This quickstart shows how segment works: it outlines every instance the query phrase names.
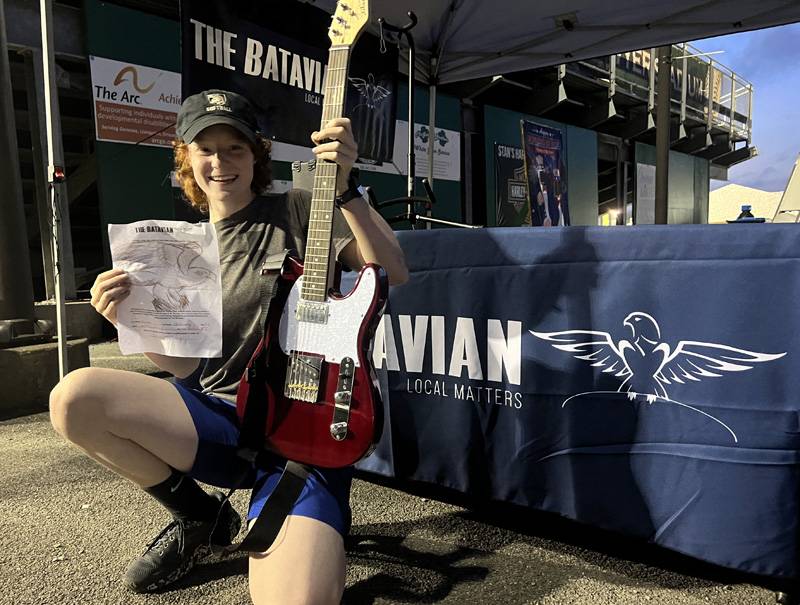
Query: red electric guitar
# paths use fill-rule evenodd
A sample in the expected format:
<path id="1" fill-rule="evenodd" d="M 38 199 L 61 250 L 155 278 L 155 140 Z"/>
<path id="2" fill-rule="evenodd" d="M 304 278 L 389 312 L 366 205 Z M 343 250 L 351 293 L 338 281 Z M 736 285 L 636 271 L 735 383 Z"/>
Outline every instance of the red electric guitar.
<path id="1" fill-rule="evenodd" d="M 385 273 L 376 265 L 370 263 L 361 269 L 352 292 L 345 296 L 338 293 L 339 275 L 332 257 L 331 234 L 338 164 L 318 161 L 316 165 L 307 244 L 303 264 L 289 257 L 284 263 L 265 322 L 265 334 L 240 384 L 237 400 L 237 408 L 244 432 L 249 419 L 246 407 L 266 403 L 259 416 L 251 413 L 263 426 L 264 446 L 290 460 L 309 465 L 332 468 L 350 465 L 369 454 L 380 436 L 382 424 L 382 408 L 368 351 L 384 306 L 388 289 Z M 350 49 L 368 20 L 368 0 L 348 0 L 338 3 L 329 32 L 331 41 L 321 124 L 343 115 Z"/>

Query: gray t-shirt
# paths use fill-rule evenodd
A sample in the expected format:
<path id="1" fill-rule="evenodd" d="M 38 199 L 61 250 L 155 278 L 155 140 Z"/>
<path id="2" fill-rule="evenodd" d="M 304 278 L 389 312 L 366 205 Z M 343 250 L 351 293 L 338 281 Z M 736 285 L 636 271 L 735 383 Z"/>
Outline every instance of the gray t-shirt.
<path id="1" fill-rule="evenodd" d="M 292 248 L 302 257 L 305 250 L 311 203 L 310 191 L 294 190 L 284 194 L 270 194 L 257 197 L 246 207 L 214 224 L 217 233 L 220 253 L 223 315 L 222 336 L 222 357 L 201 360 L 200 384 L 203 392 L 234 402 L 238 385 L 244 371 L 262 336 L 261 299 L 264 277 L 259 273 L 266 258 Z M 340 210 L 335 209 L 332 236 L 333 247 L 337 256 L 354 237 Z"/>

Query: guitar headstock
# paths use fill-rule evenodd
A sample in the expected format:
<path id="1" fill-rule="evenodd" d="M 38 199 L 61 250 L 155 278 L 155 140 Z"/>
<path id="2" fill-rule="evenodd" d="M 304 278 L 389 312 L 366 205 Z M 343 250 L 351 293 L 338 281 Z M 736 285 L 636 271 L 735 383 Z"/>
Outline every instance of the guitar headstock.
<path id="1" fill-rule="evenodd" d="M 338 0 L 336 10 L 332 18 L 332 23 L 329 29 L 329 35 L 332 45 L 336 46 L 341 45 L 352 45 L 358 36 L 369 21 L 369 0 Z"/>

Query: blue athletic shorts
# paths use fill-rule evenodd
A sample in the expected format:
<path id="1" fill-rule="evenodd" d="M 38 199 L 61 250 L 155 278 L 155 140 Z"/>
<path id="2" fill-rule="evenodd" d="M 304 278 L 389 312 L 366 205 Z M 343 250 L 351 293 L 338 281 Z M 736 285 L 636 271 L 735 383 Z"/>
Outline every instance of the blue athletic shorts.
<path id="1" fill-rule="evenodd" d="M 237 456 L 236 451 L 239 435 L 238 420 L 235 407 L 222 399 L 202 393 L 179 384 L 175 384 L 193 419 L 199 438 L 198 451 L 189 475 L 200 481 L 217 487 L 228 488 L 237 486 L 242 477 L 246 475 L 246 479 L 239 487 L 252 489 L 248 515 L 248 522 L 258 516 L 281 475 L 286 461 L 277 455 L 272 455 L 264 469 L 254 469 L 250 463 Z M 351 467 L 339 469 L 313 469 L 306 480 L 306 484 L 290 514 L 314 518 L 331 526 L 344 537 L 349 532 L 351 521 L 349 497 L 353 471 Z"/>

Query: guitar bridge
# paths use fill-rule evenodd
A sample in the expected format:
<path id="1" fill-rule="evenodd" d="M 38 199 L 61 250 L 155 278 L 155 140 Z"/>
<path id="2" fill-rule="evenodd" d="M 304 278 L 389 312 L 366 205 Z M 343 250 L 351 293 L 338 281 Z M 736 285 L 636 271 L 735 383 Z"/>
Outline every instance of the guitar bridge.
<path id="1" fill-rule="evenodd" d="M 289 355 L 284 391 L 284 395 L 291 399 L 313 403 L 317 402 L 319 393 L 319 387 L 323 357 L 316 355 L 311 355 L 294 352 Z"/>

